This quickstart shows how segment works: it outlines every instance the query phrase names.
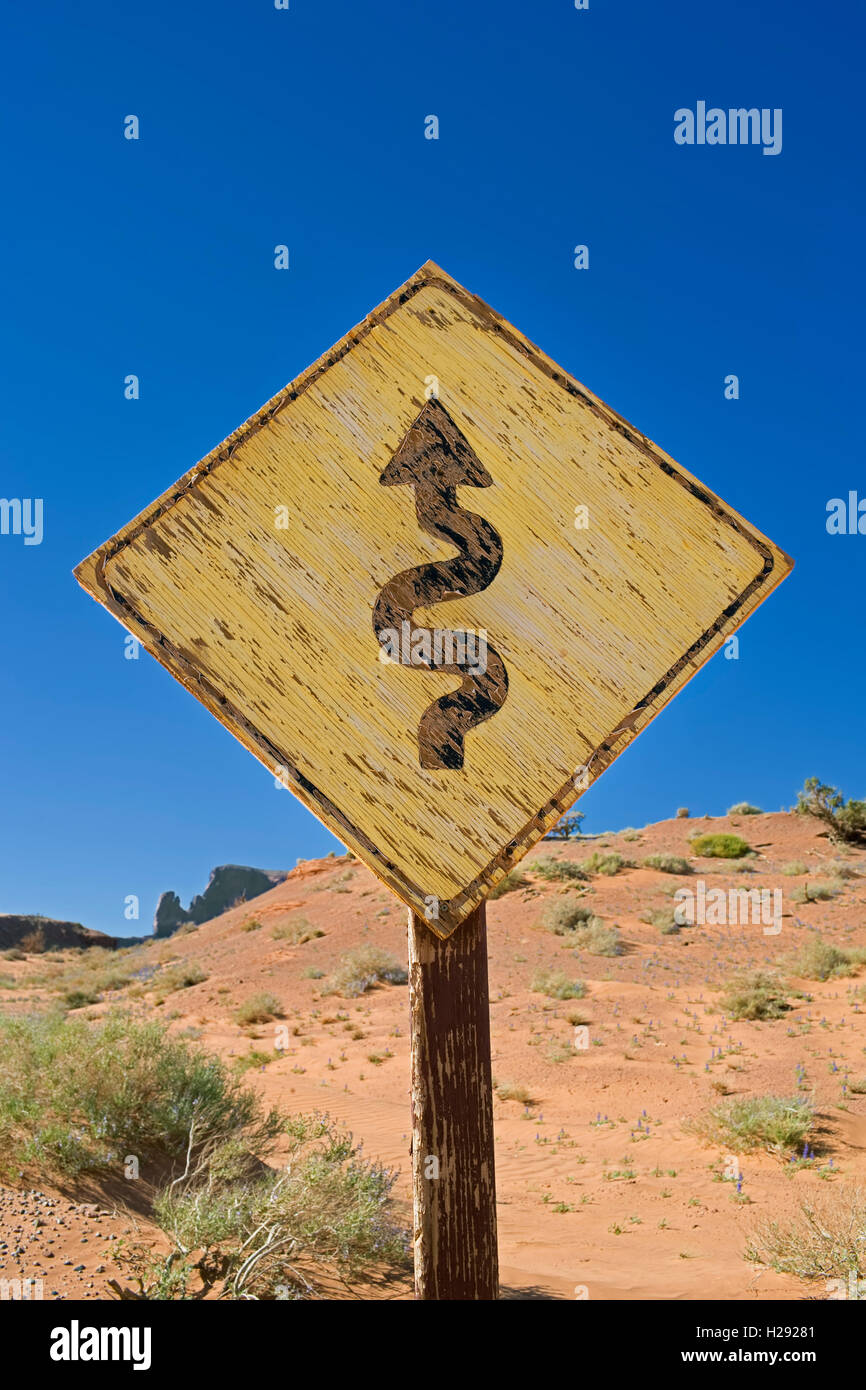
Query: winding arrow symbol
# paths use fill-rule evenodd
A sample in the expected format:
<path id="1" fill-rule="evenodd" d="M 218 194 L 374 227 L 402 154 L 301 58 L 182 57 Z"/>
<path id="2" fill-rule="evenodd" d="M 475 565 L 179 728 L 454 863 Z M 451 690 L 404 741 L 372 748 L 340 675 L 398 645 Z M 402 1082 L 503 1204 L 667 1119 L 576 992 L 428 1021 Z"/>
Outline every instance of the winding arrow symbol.
<path id="1" fill-rule="evenodd" d="M 373 611 L 373 627 L 380 644 L 394 641 L 388 634 L 399 633 L 410 639 L 399 643 L 399 664 L 464 676 L 459 690 L 435 700 L 422 715 L 418 730 L 420 762 L 424 769 L 459 769 L 463 767 L 465 734 L 501 709 L 509 690 L 506 668 L 496 649 L 486 643 L 486 669 L 465 654 L 477 635 L 412 626 L 414 609 L 476 594 L 490 585 L 500 569 L 503 553 L 501 537 L 486 519 L 464 509 L 457 501 L 456 486 L 489 487 L 494 481 L 439 400 L 431 399 L 420 413 L 378 481 L 384 486 L 409 485 L 415 488 L 416 517 L 422 530 L 459 548 L 456 558 L 421 565 L 395 575 L 380 591 Z"/>

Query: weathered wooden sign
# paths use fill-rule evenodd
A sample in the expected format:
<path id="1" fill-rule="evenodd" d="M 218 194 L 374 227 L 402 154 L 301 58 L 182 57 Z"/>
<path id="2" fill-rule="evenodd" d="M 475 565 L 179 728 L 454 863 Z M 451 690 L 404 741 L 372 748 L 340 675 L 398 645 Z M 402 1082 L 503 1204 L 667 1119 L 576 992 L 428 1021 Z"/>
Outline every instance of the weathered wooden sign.
<path id="1" fill-rule="evenodd" d="M 77 568 L 79 581 L 409 905 L 411 1089 L 416 1297 L 423 1299 L 495 1299 L 498 1289 L 485 900 L 490 890 L 788 572 L 791 562 L 774 545 L 439 268 L 429 262 L 391 298 L 145 511 Z"/>
<path id="2" fill-rule="evenodd" d="M 448 936 L 786 574 L 791 562 L 777 547 L 436 265 L 428 263 L 369 317 L 79 567 L 77 578 L 439 936 Z"/>

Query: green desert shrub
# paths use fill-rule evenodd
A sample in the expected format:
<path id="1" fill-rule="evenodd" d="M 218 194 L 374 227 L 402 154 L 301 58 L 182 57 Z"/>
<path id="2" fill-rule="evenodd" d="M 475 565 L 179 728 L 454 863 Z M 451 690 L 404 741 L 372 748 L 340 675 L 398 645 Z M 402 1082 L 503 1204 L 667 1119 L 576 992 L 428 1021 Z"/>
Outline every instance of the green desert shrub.
<path id="1" fill-rule="evenodd" d="M 845 800 L 843 794 L 830 785 L 820 783 L 818 778 L 812 777 L 807 779 L 803 787 L 797 795 L 797 803 L 794 809 L 797 814 L 812 816 L 820 820 L 829 827 L 832 838 L 837 841 L 858 844 L 866 843 L 866 800 Z"/>
<path id="2" fill-rule="evenodd" d="M 642 866 L 666 873 L 681 875 L 691 874 L 693 870 L 688 860 L 678 856 L 667 854 L 657 854 L 646 857 L 642 862 Z"/>
<path id="3" fill-rule="evenodd" d="M 139 1022 L 116 1010 L 95 1024 L 61 1015 L 19 1017 L 0 1019 L 0 1158 L 37 1163 L 42 1170 L 74 1176 L 86 1172 L 119 1172 L 125 1154 L 135 1153 L 141 1161 L 178 1162 L 185 1159 L 192 1132 L 195 1149 L 232 1130 L 249 1130 L 261 1140 L 277 1130 L 268 1123 L 254 1094 L 240 1091 L 219 1059 L 204 1053 L 187 1041 L 169 1037 L 163 1025 L 153 1021 Z"/>
<path id="4" fill-rule="evenodd" d="M 761 1096 L 739 1097 L 724 1102 L 710 1110 L 707 1116 L 694 1122 L 691 1127 L 706 1138 L 727 1145 L 733 1153 L 751 1152 L 762 1149 L 787 1154 L 800 1149 L 809 1137 L 815 1119 L 811 1102 L 804 1096 L 784 1097 L 766 1094 Z"/>
<path id="5" fill-rule="evenodd" d="M 542 914 L 542 926 L 558 935 L 567 935 L 572 933 L 579 927 L 591 921 L 598 921 L 591 908 L 582 905 L 579 899 L 572 895 L 566 895 L 552 899 L 547 903 Z"/>
<path id="6" fill-rule="evenodd" d="M 323 937 L 325 932 L 317 928 L 313 927 L 305 917 L 301 916 L 279 924 L 272 930 L 272 939 L 279 941 L 285 941 L 292 945 L 301 945 L 311 940 Z"/>
<path id="7" fill-rule="evenodd" d="M 614 851 L 606 853 L 596 851 L 581 863 L 580 867 L 584 874 L 591 876 L 596 875 L 613 876 L 623 869 L 635 867 L 633 863 Z"/>
<path id="8" fill-rule="evenodd" d="M 370 944 L 358 948 L 342 957 L 336 970 L 330 978 L 325 992 L 351 998 L 358 997 L 378 983 L 407 984 L 408 971 L 390 954 L 377 946 Z"/>
<path id="9" fill-rule="evenodd" d="M 779 1019 L 790 1008 L 789 991 L 778 977 L 767 971 L 755 970 L 739 975 L 729 982 L 719 999 L 719 1003 L 724 1012 L 737 1021 L 761 1021 Z"/>
<path id="10" fill-rule="evenodd" d="M 280 1055 L 278 1051 L 264 1052 L 252 1048 L 247 1054 L 233 1059 L 233 1068 L 236 1073 L 240 1074 L 253 1069 L 259 1070 L 275 1061 Z"/>
<path id="11" fill-rule="evenodd" d="M 189 1181 L 165 1189 L 154 1202 L 155 1217 L 172 1242 L 172 1254 L 154 1267 L 152 1257 L 142 1259 L 141 1285 L 147 1297 L 246 1299 L 294 1301 L 325 1296 L 321 1281 L 338 1277 L 344 1285 L 408 1267 L 409 1233 L 395 1217 L 391 1197 L 396 1172 L 363 1158 L 350 1133 L 340 1130 L 326 1115 L 281 1116 L 288 1147 L 279 1169 L 266 1169 L 253 1176 L 243 1170 L 244 1153 L 230 1143 L 216 1152 L 203 1172 Z"/>
<path id="12" fill-rule="evenodd" d="M 545 838 L 549 840 L 560 839 L 566 840 L 580 837 L 580 827 L 586 813 L 575 811 L 570 811 L 562 816 L 556 824 L 548 833 Z"/>
<path id="13" fill-rule="evenodd" d="M 552 856 L 544 856 L 527 865 L 530 871 L 545 881 L 560 882 L 587 880 L 587 875 L 578 864 L 568 861 L 558 859 Z"/>
<path id="14" fill-rule="evenodd" d="M 733 859 L 738 859 L 752 852 L 749 845 L 736 835 L 723 833 L 709 833 L 694 838 L 691 842 L 691 847 L 694 853 L 701 857 Z"/>
<path id="15" fill-rule="evenodd" d="M 792 1220 L 763 1222 L 748 1238 L 745 1258 L 780 1272 L 808 1280 L 840 1280 L 842 1297 L 862 1300 L 866 1295 L 861 1283 L 866 1275 L 866 1189 L 845 1184 L 803 1200 L 797 1215 Z"/>
<path id="16" fill-rule="evenodd" d="M 789 896 L 792 901 L 804 905 L 818 901 L 829 901 L 838 896 L 842 888 L 838 881 L 816 880 L 796 885 L 791 891 Z"/>
<path id="17" fill-rule="evenodd" d="M 325 1297 L 335 1278 L 348 1284 L 406 1270 L 409 1234 L 395 1215 L 391 1194 L 396 1173 L 363 1157 L 351 1137 L 325 1115 L 292 1115 L 263 1107 L 260 1098 L 218 1059 L 186 1040 L 171 1037 L 162 1025 L 115 1012 L 94 1026 L 60 1015 L 0 1020 L 0 1156 L 5 1164 L 34 1163 L 41 1172 L 76 1178 L 84 1174 L 117 1175 L 128 1153 L 138 1155 L 144 1176 L 159 1184 L 151 1211 L 170 1242 L 168 1253 L 156 1253 L 148 1246 L 126 1241 L 118 1260 L 136 1287 L 111 1284 L 117 1296 L 151 1300 L 228 1299 L 296 1300 Z M 279 1143 L 279 1167 L 268 1164 Z"/>
<path id="18" fill-rule="evenodd" d="M 74 1011 L 98 1003 L 100 999 L 100 991 L 94 988 L 75 988 L 65 991 L 62 997 L 65 1007 Z"/>
<path id="19" fill-rule="evenodd" d="M 533 1095 L 527 1087 L 520 1084 L 505 1082 L 497 1082 L 493 1087 L 498 1098 L 505 1101 L 512 1100 L 528 1106 L 533 1103 Z"/>
<path id="20" fill-rule="evenodd" d="M 763 814 L 761 809 L 747 802 L 742 802 L 734 805 L 729 808 L 727 814 L 729 816 L 758 815 Z"/>
<path id="21" fill-rule="evenodd" d="M 828 869 L 833 878 L 843 881 L 852 880 L 861 876 L 859 871 L 852 866 L 841 860 L 836 860 L 829 865 Z"/>
<path id="22" fill-rule="evenodd" d="M 800 860 L 791 861 L 782 866 L 781 872 L 786 876 L 797 877 L 806 875 L 809 872 L 807 864 Z"/>
<path id="23" fill-rule="evenodd" d="M 257 1023 L 267 1022 L 282 1016 L 284 1012 L 280 1001 L 272 993 L 261 991 L 252 995 L 237 1008 L 234 1015 L 236 1022 L 242 1026 L 247 1026 Z"/>
<path id="24" fill-rule="evenodd" d="M 597 956 L 614 957 L 623 953 L 618 926 L 607 926 L 600 917 L 592 917 L 575 928 L 572 939 L 575 950 L 584 951 Z"/>
<path id="25" fill-rule="evenodd" d="M 170 993 L 202 983 L 208 979 L 207 974 L 197 962 L 192 961 L 176 964 L 168 967 L 159 973 L 155 980 L 158 990 L 164 994 Z"/>
<path id="26" fill-rule="evenodd" d="M 94 986 L 103 993 L 116 991 L 125 988 L 133 982 L 136 977 L 133 967 L 115 964 L 96 971 L 93 980 Z M 201 979 L 206 978 L 202 972 Z M 200 969 L 196 965 L 195 970 Z"/>
<path id="27" fill-rule="evenodd" d="M 584 983 L 578 980 L 570 979 L 563 971 L 545 970 L 539 970 L 533 976 L 530 987 L 532 992 L 539 993 L 558 1000 L 564 1000 L 582 998 L 586 993 L 586 987 Z"/>
<path id="28" fill-rule="evenodd" d="M 851 976 L 866 960 L 866 950 L 839 947 L 819 936 L 812 936 L 802 945 L 792 965 L 793 973 L 802 978 L 822 981 L 835 977 Z"/>
<path id="29" fill-rule="evenodd" d="M 677 922 L 673 908 L 669 907 L 661 909 L 649 911 L 641 917 L 641 921 L 656 928 L 664 935 L 677 934 L 685 924 Z"/>
<path id="30" fill-rule="evenodd" d="M 128 949 L 115 951 L 97 948 L 72 951 L 65 957 L 56 974 L 52 971 L 33 983 L 45 984 L 59 995 L 64 1006 L 73 1009 L 100 1002 L 105 995 L 128 987 L 136 981 L 136 951 Z"/>

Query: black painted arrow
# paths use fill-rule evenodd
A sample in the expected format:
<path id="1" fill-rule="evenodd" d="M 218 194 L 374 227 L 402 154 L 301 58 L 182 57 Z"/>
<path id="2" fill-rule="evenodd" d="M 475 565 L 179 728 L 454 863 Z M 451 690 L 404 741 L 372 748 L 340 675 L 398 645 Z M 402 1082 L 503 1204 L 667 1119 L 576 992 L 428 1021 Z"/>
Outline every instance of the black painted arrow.
<path id="1" fill-rule="evenodd" d="M 509 689 L 506 668 L 496 649 L 486 644 L 486 671 L 477 671 L 468 660 L 448 660 L 433 653 L 433 629 L 412 626 L 414 609 L 473 595 L 488 587 L 500 569 L 503 555 L 501 537 L 487 520 L 463 508 L 456 499 L 457 486 L 489 487 L 494 481 L 440 402 L 431 399 L 421 411 L 378 481 L 384 486 L 409 485 L 415 487 L 416 519 L 424 531 L 459 548 L 456 558 L 422 565 L 395 575 L 380 591 L 373 612 L 373 628 L 381 644 L 391 640 L 389 633 L 403 634 L 408 623 L 409 643 L 399 643 L 399 663 L 464 676 L 460 689 L 432 702 L 420 720 L 418 733 L 421 766 L 427 769 L 458 769 L 463 767 L 465 734 L 501 709 Z M 466 632 L 438 630 L 446 648 L 465 653 Z M 431 647 L 430 659 L 412 658 L 405 648 L 423 649 L 425 635 Z"/>

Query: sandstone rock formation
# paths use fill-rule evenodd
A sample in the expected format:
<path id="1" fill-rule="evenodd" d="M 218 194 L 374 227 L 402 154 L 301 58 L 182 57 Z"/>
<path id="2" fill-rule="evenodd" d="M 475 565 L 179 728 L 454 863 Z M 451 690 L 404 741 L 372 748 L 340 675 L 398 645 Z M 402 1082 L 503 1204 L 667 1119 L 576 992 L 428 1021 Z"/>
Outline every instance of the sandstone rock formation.
<path id="1" fill-rule="evenodd" d="M 199 924 L 218 916 L 239 901 L 249 900 L 275 887 L 287 877 L 286 871 L 266 871 L 241 865 L 224 865 L 213 868 L 205 891 L 192 899 L 188 909 L 184 909 L 177 894 L 170 890 L 160 896 L 154 920 L 154 935 L 158 937 L 170 936 L 181 926 L 188 923 Z"/>
<path id="2" fill-rule="evenodd" d="M 120 944 L 117 938 L 87 928 L 78 923 L 47 918 L 35 915 L 0 914 L 0 949 L 18 948 L 33 952 L 71 947 L 80 948 L 95 946 L 113 950 Z"/>

